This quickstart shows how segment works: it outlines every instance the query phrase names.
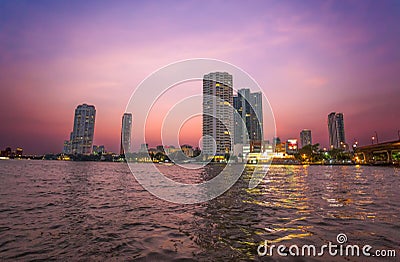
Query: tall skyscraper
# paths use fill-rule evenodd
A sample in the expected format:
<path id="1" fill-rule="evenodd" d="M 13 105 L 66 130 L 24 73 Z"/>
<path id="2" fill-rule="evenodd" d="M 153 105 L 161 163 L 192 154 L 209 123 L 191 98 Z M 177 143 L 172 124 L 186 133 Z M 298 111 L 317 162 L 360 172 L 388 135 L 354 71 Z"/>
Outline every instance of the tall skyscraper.
<path id="1" fill-rule="evenodd" d="M 92 153 L 92 149 L 94 133 L 96 111 L 94 105 L 81 104 L 83 105 L 78 105 L 75 111 L 73 131 L 71 133 L 69 146 L 70 144 L 71 150 L 66 150 L 73 154 L 85 154 L 87 155 Z"/>
<path id="2" fill-rule="evenodd" d="M 132 120 L 132 114 L 130 113 L 124 113 L 123 117 L 122 118 L 121 137 L 120 154 L 131 153 L 131 140 Z"/>
<path id="3" fill-rule="evenodd" d="M 307 145 L 312 145 L 312 141 L 311 130 L 305 129 L 300 132 L 300 137 L 301 147 L 303 147 Z"/>
<path id="4" fill-rule="evenodd" d="M 250 127 L 251 123 L 250 110 L 251 112 L 250 103 L 250 89 L 239 89 L 237 95 L 233 97 L 233 105 L 238 114 L 234 114 L 234 144 L 248 144 L 250 137 Z M 247 128 L 247 133 L 246 131 Z"/>
<path id="5" fill-rule="evenodd" d="M 208 157 L 213 157 L 214 149 L 215 149 L 215 159 L 222 159 L 227 154 L 231 154 L 232 150 L 233 136 L 234 131 L 233 110 L 233 77 L 229 73 L 223 72 L 215 72 L 204 75 L 203 82 L 203 153 Z M 213 140 L 215 140 L 215 147 Z"/>
<path id="6" fill-rule="evenodd" d="M 261 142 L 263 139 L 263 123 L 262 100 L 262 96 L 261 92 L 250 93 L 250 89 L 239 89 L 237 96 L 234 96 L 233 101 L 234 107 L 238 114 L 235 114 L 234 118 L 235 122 L 235 127 L 234 140 L 235 144 L 248 144 L 252 142 Z M 242 125 L 245 124 L 245 127 Z"/>
<path id="7" fill-rule="evenodd" d="M 342 148 L 346 146 L 345 137 L 344 124 L 344 120 L 343 115 L 344 114 L 340 113 L 333 112 L 328 115 L 328 125 L 329 139 L 330 147 L 333 148 Z"/>
<path id="8" fill-rule="evenodd" d="M 250 93 L 250 101 L 251 109 L 250 113 L 251 121 L 250 131 L 251 133 L 249 137 L 251 141 L 260 141 L 260 143 L 263 139 L 263 121 L 262 100 L 262 93 L 260 92 L 253 92 L 255 93 Z"/>

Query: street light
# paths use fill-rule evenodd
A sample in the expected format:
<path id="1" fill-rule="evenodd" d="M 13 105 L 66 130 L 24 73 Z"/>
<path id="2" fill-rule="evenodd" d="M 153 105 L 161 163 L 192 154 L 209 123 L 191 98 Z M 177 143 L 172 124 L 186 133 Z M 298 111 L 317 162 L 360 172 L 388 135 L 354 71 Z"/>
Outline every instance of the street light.
<path id="1" fill-rule="evenodd" d="M 372 144 L 374 144 L 375 136 L 373 136 L 371 137 L 372 141 Z"/>
<path id="2" fill-rule="evenodd" d="M 377 145 L 379 143 L 378 136 L 377 132 L 375 130 L 375 134 Z"/>

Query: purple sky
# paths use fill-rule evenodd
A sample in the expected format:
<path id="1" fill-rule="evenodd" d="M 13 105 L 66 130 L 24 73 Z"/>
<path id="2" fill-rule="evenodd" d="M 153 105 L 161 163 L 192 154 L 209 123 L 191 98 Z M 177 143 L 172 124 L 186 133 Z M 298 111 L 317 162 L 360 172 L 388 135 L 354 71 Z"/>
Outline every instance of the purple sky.
<path id="1" fill-rule="evenodd" d="M 137 1 L 116 2 L 108 1 L 67 1 L 1 1 L 0 9 L 0 148 L 22 146 L 26 153 L 60 152 L 72 129 L 74 108 L 84 102 L 96 105 L 97 110 L 95 144 L 104 144 L 108 150 L 118 152 L 121 118 L 133 90 L 147 76 L 162 66 L 179 60 L 200 57 L 220 59 L 240 67 L 254 77 L 268 97 L 275 115 L 278 135 L 283 139 L 297 137 L 302 129 L 312 129 L 314 143 L 319 142 L 324 146 L 328 145 L 327 116 L 331 111 L 344 112 L 346 139 L 351 144 L 355 138 L 362 144 L 368 144 L 376 130 L 380 141 L 397 139 L 400 126 L 400 1 L 394 1 L 161 1 L 157 2 Z M 190 122 L 195 128 L 183 128 L 182 142 L 196 144 L 201 134 L 199 118 Z M 157 138 L 149 137 L 150 144 L 158 144 Z"/>

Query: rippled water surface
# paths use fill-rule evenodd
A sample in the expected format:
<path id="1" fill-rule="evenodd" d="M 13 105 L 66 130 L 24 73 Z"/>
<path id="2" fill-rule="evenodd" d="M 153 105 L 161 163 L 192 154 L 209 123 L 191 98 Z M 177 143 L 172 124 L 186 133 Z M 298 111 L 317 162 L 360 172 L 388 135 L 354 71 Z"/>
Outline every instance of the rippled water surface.
<path id="1" fill-rule="evenodd" d="M 0 162 L 0 260 L 34 260 L 39 259 L 74 260 L 111 260 L 178 261 L 193 260 L 197 261 L 242 260 L 282 260 L 277 256 L 260 258 L 257 254 L 257 246 L 265 240 L 276 244 L 295 245 L 312 244 L 318 246 L 336 241 L 337 233 L 346 233 L 349 243 L 362 245 L 369 244 L 375 249 L 395 249 L 398 260 L 400 240 L 400 170 L 391 167 L 347 166 L 272 166 L 259 186 L 254 189 L 248 189 L 250 174 L 254 167 L 250 167 L 232 188 L 219 197 L 208 202 L 190 205 L 174 204 L 158 199 L 143 189 L 136 181 L 126 164 L 120 163 L 5 160 Z M 186 170 L 176 166 L 160 166 L 160 170 L 175 180 L 198 182 L 216 172 L 213 166 L 197 170 Z M 147 164 L 136 164 L 133 172 L 146 172 Z M 326 257 L 319 260 L 334 260 L 351 261 L 357 258 Z M 310 259 L 297 258 L 300 262 Z M 261 168 L 256 172 L 266 172 Z"/>

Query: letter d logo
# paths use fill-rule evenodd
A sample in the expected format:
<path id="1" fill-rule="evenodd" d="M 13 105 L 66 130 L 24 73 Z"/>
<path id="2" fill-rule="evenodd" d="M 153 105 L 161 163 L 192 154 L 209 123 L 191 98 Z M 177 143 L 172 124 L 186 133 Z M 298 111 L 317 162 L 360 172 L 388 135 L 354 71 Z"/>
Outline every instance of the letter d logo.
<path id="1" fill-rule="evenodd" d="M 263 256 L 267 255 L 268 251 L 267 253 L 268 245 L 267 240 L 264 240 L 264 244 L 260 244 L 257 249 L 257 252 L 259 256 Z"/>

